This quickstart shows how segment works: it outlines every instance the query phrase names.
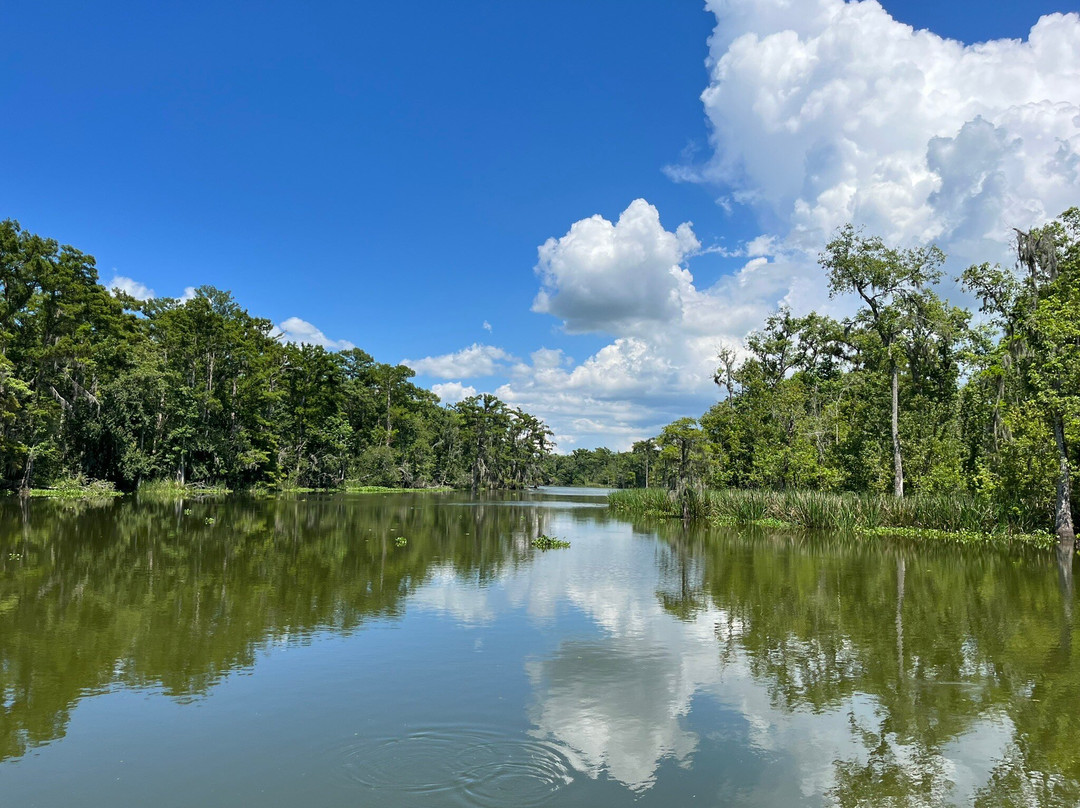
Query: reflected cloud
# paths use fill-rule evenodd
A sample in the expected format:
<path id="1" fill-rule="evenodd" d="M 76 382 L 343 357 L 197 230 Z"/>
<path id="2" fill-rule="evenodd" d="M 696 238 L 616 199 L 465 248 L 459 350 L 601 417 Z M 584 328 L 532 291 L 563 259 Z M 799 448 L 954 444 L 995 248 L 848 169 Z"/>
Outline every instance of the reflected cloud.
<path id="1" fill-rule="evenodd" d="M 594 779 L 607 777 L 640 794 L 655 787 L 665 762 L 685 767 L 708 764 L 721 742 L 734 743 L 769 773 L 757 781 L 747 772 L 737 791 L 768 805 L 782 793 L 835 805 L 881 791 L 887 781 L 896 783 L 913 805 L 969 803 L 983 789 L 1014 741 L 1016 727 L 1000 711 L 970 716 L 959 732 L 934 742 L 911 726 L 896 725 L 896 703 L 859 689 L 867 668 L 866 649 L 844 637 L 831 647 L 787 635 L 782 645 L 764 649 L 747 602 L 718 603 L 709 589 L 709 561 L 635 532 L 630 524 L 593 521 L 580 539 L 581 522 L 571 513 L 555 513 L 547 529 L 572 541 L 570 551 L 537 554 L 527 567 L 508 569 L 482 589 L 448 574 L 433 576 L 430 591 L 418 592 L 417 601 L 454 615 L 466 626 L 492 620 L 506 607 L 519 609 L 541 628 L 557 627 L 562 638 L 552 652 L 530 658 L 523 665 L 534 695 L 527 713 L 537 739 L 556 744 L 577 771 Z M 922 687 L 961 688 L 975 702 L 989 685 L 985 673 L 969 666 L 964 671 L 965 682 L 923 683 Z M 694 709 L 705 698 L 722 712 L 725 724 L 718 734 L 715 720 L 695 720 Z M 824 683 L 842 694 L 817 706 L 805 701 Z M 560 621 L 574 621 L 575 632 L 564 631 Z"/>
<path id="2" fill-rule="evenodd" d="M 691 706 L 678 662 L 662 651 L 646 656 L 635 646 L 601 641 L 563 643 L 555 656 L 529 662 L 525 666 L 537 697 L 530 714 L 540 737 L 556 739 L 575 768 L 595 779 L 604 771 L 633 790 L 644 790 L 654 783 L 656 770 L 661 760 L 668 756 L 682 763 L 697 749 L 698 736 L 683 725 Z"/>

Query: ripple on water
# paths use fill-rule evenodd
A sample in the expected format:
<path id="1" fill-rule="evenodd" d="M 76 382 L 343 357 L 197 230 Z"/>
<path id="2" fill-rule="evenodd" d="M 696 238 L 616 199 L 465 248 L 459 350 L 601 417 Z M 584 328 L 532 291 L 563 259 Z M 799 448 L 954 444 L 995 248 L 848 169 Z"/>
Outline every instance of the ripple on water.
<path id="1" fill-rule="evenodd" d="M 479 806 L 539 806 L 561 787 L 572 781 L 572 769 L 567 759 L 551 744 L 526 738 L 511 738 L 496 732 L 470 728 L 439 728 L 413 731 L 403 736 L 357 740 L 336 750 L 342 759 L 341 771 L 349 781 L 374 791 L 466 797 L 469 804 Z"/>

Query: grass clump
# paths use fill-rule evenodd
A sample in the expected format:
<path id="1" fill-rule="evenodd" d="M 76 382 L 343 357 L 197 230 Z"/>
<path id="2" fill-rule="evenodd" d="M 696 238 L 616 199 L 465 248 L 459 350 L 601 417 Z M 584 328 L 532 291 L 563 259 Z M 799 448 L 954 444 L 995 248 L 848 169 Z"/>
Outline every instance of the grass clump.
<path id="1" fill-rule="evenodd" d="M 648 489 L 624 489 L 613 492 L 608 495 L 608 503 L 615 511 L 643 515 L 658 515 L 667 516 L 675 514 L 675 504 L 671 495 L 665 490 L 650 488 Z"/>
<path id="2" fill-rule="evenodd" d="M 155 480 L 141 482 L 137 489 L 137 494 L 140 500 L 167 502 L 172 500 L 225 495 L 231 493 L 231 489 L 221 486 L 198 483 L 190 483 L 182 484 L 174 480 Z"/>
<path id="3" fill-rule="evenodd" d="M 76 499 L 107 499 L 122 496 L 111 481 L 99 480 L 89 480 L 80 475 L 61 480 L 51 487 L 40 489 L 32 489 L 27 493 L 32 498 Z"/>
<path id="4" fill-rule="evenodd" d="M 347 482 L 345 485 L 345 491 L 349 493 L 412 493 L 423 492 L 428 493 L 447 492 L 452 490 L 450 487 L 444 486 L 425 488 L 412 488 L 379 486 L 361 485 Z"/>
<path id="5" fill-rule="evenodd" d="M 570 542 L 551 536 L 542 534 L 531 541 L 531 546 L 536 549 L 546 550 L 551 549 L 564 549 L 570 547 Z"/>

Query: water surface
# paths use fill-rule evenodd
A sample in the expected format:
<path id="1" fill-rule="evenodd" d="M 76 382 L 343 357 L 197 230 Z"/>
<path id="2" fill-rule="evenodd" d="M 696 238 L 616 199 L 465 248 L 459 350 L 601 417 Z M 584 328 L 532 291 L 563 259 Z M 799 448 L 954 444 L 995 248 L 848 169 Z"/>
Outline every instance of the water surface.
<path id="1" fill-rule="evenodd" d="M 473 499 L 463 494 L 345 495 L 159 503 L 0 502 L 0 806 L 574 806 L 1077 805 L 1080 801 L 1080 667 L 1075 659 L 1071 572 L 1046 555 L 852 541 L 844 537 L 682 527 L 678 522 L 631 522 L 608 513 L 601 490 L 551 489 Z M 570 549 L 537 551 L 528 542 L 541 532 L 570 540 Z"/>

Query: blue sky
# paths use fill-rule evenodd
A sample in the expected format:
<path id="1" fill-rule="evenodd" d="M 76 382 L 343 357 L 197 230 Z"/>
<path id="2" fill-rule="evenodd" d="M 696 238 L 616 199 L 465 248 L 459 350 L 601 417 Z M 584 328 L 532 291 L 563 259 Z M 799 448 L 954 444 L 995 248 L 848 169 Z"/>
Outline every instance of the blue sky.
<path id="1" fill-rule="evenodd" d="M 550 421 L 564 450 L 599 444 L 623 448 L 677 415 L 696 415 L 716 397 L 706 371 L 716 348 L 737 342 L 775 305 L 842 307 L 824 297 L 812 257 L 835 225 L 853 218 L 900 242 L 937 240 L 960 262 L 999 258 L 1010 227 L 1054 215 L 1078 197 L 1076 95 L 1080 24 L 1074 16 L 1052 16 L 1026 41 L 1040 15 L 1071 9 L 1052 2 L 975 3 L 898 2 L 844 4 L 839 0 L 719 0 L 692 2 L 588 2 L 106 4 L 26 2 L 6 8 L 0 74 L 5 169 L 0 174 L 0 215 L 96 255 L 102 280 L 173 297 L 201 283 L 229 289 L 252 313 L 270 318 L 294 338 L 356 344 L 384 361 L 409 360 L 448 401 L 470 390 L 493 391 Z M 1015 39 L 970 49 L 905 25 L 969 43 Z"/>

